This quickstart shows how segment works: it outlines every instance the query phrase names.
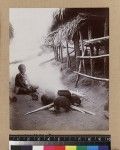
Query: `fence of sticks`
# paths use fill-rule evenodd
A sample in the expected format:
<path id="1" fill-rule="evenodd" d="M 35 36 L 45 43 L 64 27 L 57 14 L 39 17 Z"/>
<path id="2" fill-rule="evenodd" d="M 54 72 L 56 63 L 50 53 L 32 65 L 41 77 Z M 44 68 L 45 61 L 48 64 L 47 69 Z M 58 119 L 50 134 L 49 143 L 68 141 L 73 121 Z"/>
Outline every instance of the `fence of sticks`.
<path id="1" fill-rule="evenodd" d="M 67 23 L 63 24 L 58 28 L 54 31 L 49 34 L 47 40 L 52 47 L 54 52 L 55 60 L 60 62 L 63 63 L 64 57 L 66 57 L 67 68 L 71 68 L 71 64 L 73 63 L 73 59 L 71 59 L 71 54 L 72 56 L 74 55 L 76 66 L 74 73 L 77 74 L 75 86 L 76 85 L 77 87 L 80 76 L 82 76 L 95 80 L 109 82 L 109 30 L 108 15 L 103 15 L 101 16 L 96 14 L 96 15 L 84 13 L 79 13 L 74 19 L 67 22 Z M 98 68 L 102 68 L 102 75 L 100 76 L 96 76 L 95 74 L 96 70 L 95 68 L 99 71 L 100 69 Z M 100 64 L 96 67 L 96 61 Z M 73 45 L 74 46 L 71 46 L 70 41 L 72 41 Z"/>

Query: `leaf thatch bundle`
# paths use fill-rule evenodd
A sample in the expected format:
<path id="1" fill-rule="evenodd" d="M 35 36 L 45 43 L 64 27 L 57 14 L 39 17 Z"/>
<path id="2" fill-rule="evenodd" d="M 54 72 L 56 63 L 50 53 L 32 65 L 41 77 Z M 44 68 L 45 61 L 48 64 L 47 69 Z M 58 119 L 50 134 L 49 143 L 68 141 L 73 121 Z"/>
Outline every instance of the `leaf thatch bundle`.
<path id="1" fill-rule="evenodd" d="M 61 8 L 54 12 L 53 18 L 53 22 L 50 28 L 51 32 L 57 30 L 61 25 L 66 23 L 72 19 L 76 17 L 80 14 L 81 14 L 81 16 L 93 17 L 98 18 L 98 17 L 103 18 L 107 16 L 108 16 L 109 13 L 108 8 Z"/>
<path id="2" fill-rule="evenodd" d="M 73 36 L 76 32 L 77 31 L 79 31 L 81 27 L 82 26 L 90 21 L 91 22 L 92 20 L 92 22 L 97 19 L 100 20 L 104 20 L 107 15 L 108 17 L 108 9 L 97 9 L 99 8 L 94 9 L 90 8 L 91 9 L 85 8 L 87 9 L 83 8 L 65 8 L 63 9 L 59 9 L 54 13 L 53 18 L 53 22 L 50 29 L 50 32 L 46 39 L 47 43 L 49 43 L 50 45 L 51 42 L 55 44 L 56 46 L 62 43 L 64 43 L 65 40 L 70 41 L 72 40 Z"/>
<path id="3" fill-rule="evenodd" d="M 60 26 L 59 27 L 58 29 L 50 33 L 47 38 L 48 41 L 54 40 L 54 44 L 57 45 L 58 45 L 63 41 L 68 40 L 66 41 L 71 41 L 75 32 L 79 30 L 82 25 L 85 24 L 86 18 L 87 17 L 81 17 L 81 15 L 78 15 L 78 16 L 73 19 L 74 20 L 69 21 L 66 23 Z"/>

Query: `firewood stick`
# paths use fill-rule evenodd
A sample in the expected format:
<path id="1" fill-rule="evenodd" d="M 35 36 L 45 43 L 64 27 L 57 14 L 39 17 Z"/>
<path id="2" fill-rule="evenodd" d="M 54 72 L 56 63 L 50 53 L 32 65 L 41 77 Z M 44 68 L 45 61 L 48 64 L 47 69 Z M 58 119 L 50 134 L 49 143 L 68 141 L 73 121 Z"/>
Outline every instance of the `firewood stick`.
<path id="1" fill-rule="evenodd" d="M 82 110 L 80 110 L 82 109 L 73 105 L 71 105 L 71 108 L 78 111 L 82 113 L 86 113 Z"/>
<path id="2" fill-rule="evenodd" d="M 54 103 L 49 104 L 47 105 L 34 110 L 27 113 L 25 115 L 31 114 L 39 111 L 42 110 L 46 109 L 54 105 Z"/>
<path id="3" fill-rule="evenodd" d="M 77 107 L 73 105 L 71 105 L 71 108 L 73 108 L 78 111 L 82 111 L 80 112 L 84 111 L 82 112 L 90 114 L 92 115 L 94 115 L 96 114 L 92 112 L 84 109 L 82 108 Z"/>
<path id="4" fill-rule="evenodd" d="M 70 90 L 71 93 L 74 94 L 75 94 L 81 97 L 82 96 L 83 96 L 85 95 L 78 92 L 79 91 L 74 91 Z"/>

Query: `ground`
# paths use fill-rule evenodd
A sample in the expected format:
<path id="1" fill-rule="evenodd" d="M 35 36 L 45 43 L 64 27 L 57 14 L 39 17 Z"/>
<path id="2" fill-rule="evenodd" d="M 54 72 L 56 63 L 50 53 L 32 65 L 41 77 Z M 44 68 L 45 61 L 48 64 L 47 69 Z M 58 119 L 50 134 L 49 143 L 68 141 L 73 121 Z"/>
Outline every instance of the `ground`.
<path id="1" fill-rule="evenodd" d="M 37 101 L 33 101 L 30 96 L 25 95 L 21 95 L 17 96 L 17 102 L 11 103 L 10 104 L 10 128 L 16 130 L 21 129 L 21 130 L 25 129 L 30 130 L 32 129 L 37 130 L 109 130 L 109 125 L 108 127 L 109 122 L 107 118 L 105 118 L 104 113 L 104 106 L 107 101 L 108 97 L 108 91 L 104 83 L 100 82 L 91 84 L 91 81 L 89 80 L 84 81 L 84 78 L 80 81 L 77 88 L 75 88 L 75 83 L 76 75 L 70 71 L 68 70 L 63 70 L 62 73 L 62 80 L 63 84 L 71 90 L 76 91 L 82 96 L 82 107 L 85 109 L 95 113 L 95 115 L 85 114 L 87 113 L 84 114 L 80 112 L 72 110 L 70 112 L 66 112 L 62 111 L 61 113 L 57 114 L 56 114 L 49 110 L 43 110 L 32 114 L 26 115 L 24 114 L 26 113 L 42 106 L 41 100 L 40 98 L 42 94 L 41 90 L 39 93 L 39 100 Z"/>

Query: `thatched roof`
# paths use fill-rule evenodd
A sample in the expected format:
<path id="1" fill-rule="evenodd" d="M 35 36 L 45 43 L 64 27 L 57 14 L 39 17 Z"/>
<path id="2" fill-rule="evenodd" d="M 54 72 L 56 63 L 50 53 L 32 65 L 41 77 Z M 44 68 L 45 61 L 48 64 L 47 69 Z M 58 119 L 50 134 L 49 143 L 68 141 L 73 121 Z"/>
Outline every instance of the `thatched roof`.
<path id="1" fill-rule="evenodd" d="M 56 30 L 48 34 L 47 40 L 50 42 L 50 41 L 54 40 L 54 44 L 57 45 L 61 43 L 62 41 L 66 40 L 70 41 L 68 40 L 72 40 L 74 33 L 85 23 L 86 19 L 86 17 L 81 17 L 81 15 L 79 15 L 72 20 L 62 25 Z"/>
<path id="2" fill-rule="evenodd" d="M 65 8 L 63 9 L 64 8 L 57 10 L 54 14 L 53 18 L 53 22 L 51 26 L 51 31 L 53 31 L 57 29 L 57 28 L 63 24 L 64 24 L 72 19 L 76 17 L 80 14 L 83 16 L 85 16 L 93 18 L 104 18 L 109 15 L 109 9 L 107 8 Z"/>
<path id="3" fill-rule="evenodd" d="M 54 20 L 51 28 L 51 32 L 49 33 L 47 38 L 46 40 L 49 44 L 53 40 L 55 45 L 59 45 L 61 42 L 66 40 L 71 41 L 73 37 L 73 35 L 77 32 L 75 31 L 79 31 L 82 26 L 89 23 L 89 21 L 93 21 L 98 19 L 99 20 L 105 20 L 105 17 L 108 16 L 108 12 L 109 12 L 107 8 L 103 9 L 102 8 L 90 9 L 92 8 L 88 9 L 70 8 L 64 8 L 66 9 L 61 9 L 57 10 L 57 11 L 54 15 Z"/>

